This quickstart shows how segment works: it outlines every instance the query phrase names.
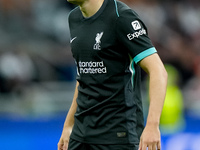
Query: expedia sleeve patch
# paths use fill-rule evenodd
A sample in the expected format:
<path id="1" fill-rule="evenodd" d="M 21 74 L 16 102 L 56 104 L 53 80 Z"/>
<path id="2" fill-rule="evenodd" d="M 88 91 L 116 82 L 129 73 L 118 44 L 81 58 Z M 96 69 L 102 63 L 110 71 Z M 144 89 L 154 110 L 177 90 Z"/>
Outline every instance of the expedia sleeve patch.
<path id="1" fill-rule="evenodd" d="M 152 47 L 154 47 L 149 37 L 148 36 L 148 32 L 146 27 L 142 20 L 131 10 L 127 10 L 129 11 L 125 11 L 122 13 L 117 21 L 116 26 L 116 31 L 119 42 L 127 49 L 129 53 L 133 58 L 140 53 Z"/>
<path id="2" fill-rule="evenodd" d="M 138 30 L 142 28 L 139 22 L 139 21 L 136 20 L 131 23 L 131 24 L 134 30 Z"/>

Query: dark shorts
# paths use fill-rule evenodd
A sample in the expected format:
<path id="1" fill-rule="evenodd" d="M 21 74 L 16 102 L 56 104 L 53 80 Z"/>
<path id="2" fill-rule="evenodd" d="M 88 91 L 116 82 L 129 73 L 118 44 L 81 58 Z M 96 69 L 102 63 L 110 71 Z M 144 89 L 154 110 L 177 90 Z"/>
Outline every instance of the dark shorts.
<path id="1" fill-rule="evenodd" d="M 72 139 L 70 139 L 68 147 L 68 150 L 138 150 L 138 145 L 129 144 L 119 145 L 113 144 L 113 145 L 97 144 L 90 144 L 82 143 L 78 141 L 76 141 Z"/>

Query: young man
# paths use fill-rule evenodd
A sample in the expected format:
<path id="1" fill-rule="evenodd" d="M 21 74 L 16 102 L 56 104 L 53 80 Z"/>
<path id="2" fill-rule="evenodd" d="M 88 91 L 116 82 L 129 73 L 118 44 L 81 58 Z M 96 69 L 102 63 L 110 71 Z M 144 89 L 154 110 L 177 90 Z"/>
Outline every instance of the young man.
<path id="1" fill-rule="evenodd" d="M 152 150 L 161 149 L 159 125 L 159 121 L 165 97 L 167 78 L 167 74 L 159 57 L 147 34 L 147 29 L 136 13 L 123 3 L 113 0 L 67 0 L 70 2 L 79 6 L 72 11 L 69 16 L 69 23 L 71 34 L 71 42 L 72 52 L 77 64 L 77 83 L 72 104 L 65 121 L 63 131 L 58 146 L 58 150 L 145 150 L 148 146 L 148 150 Z M 145 129 L 143 123 L 143 115 L 140 88 L 140 67 L 148 73 L 149 77 L 149 89 L 150 105 Z"/>

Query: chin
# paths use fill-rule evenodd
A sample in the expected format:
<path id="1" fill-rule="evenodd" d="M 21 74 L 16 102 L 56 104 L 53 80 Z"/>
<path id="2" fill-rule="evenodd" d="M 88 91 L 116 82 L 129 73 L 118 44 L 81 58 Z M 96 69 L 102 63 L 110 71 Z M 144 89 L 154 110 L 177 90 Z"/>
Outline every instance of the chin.
<path id="1" fill-rule="evenodd" d="M 74 4 L 79 5 L 81 0 L 67 0 L 68 2 Z"/>

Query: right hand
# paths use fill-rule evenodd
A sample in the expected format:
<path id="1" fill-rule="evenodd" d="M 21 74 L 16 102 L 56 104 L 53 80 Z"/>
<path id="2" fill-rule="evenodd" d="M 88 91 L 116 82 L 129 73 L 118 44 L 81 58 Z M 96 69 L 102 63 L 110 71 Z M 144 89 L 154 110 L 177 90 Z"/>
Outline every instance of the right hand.
<path id="1" fill-rule="evenodd" d="M 58 143 L 58 150 L 68 150 L 68 145 L 70 136 L 72 129 L 70 128 L 71 129 L 67 128 L 65 129 L 64 127 L 62 134 Z"/>

